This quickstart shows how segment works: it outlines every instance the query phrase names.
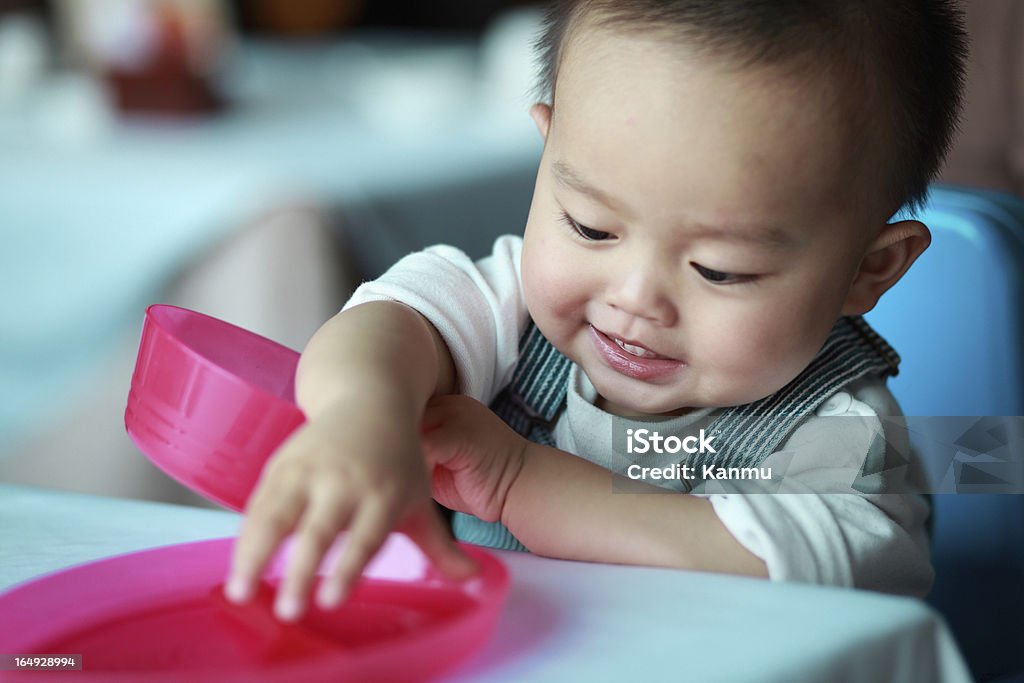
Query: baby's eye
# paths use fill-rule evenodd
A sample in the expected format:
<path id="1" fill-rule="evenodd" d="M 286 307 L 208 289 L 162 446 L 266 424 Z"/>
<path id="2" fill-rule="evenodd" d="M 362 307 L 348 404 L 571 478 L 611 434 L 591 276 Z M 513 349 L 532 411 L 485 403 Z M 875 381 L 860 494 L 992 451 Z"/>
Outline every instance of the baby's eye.
<path id="1" fill-rule="evenodd" d="M 610 233 L 592 229 L 582 225 L 576 221 L 567 213 L 563 211 L 561 215 L 561 221 L 582 238 L 588 241 L 604 241 L 613 236 Z"/>
<path id="2" fill-rule="evenodd" d="M 734 284 L 748 281 L 752 279 L 752 276 L 729 273 L 719 271 L 707 268 L 696 263 L 692 263 L 693 266 L 704 279 L 714 284 Z"/>

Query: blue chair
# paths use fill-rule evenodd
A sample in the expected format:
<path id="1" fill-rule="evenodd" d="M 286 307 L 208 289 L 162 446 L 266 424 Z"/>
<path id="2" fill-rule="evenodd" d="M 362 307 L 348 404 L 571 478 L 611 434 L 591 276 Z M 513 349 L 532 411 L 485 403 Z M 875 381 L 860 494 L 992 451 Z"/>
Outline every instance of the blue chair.
<path id="1" fill-rule="evenodd" d="M 866 318 L 903 356 L 900 374 L 889 383 L 907 416 L 1024 416 L 1024 201 L 994 192 L 948 186 L 933 186 L 926 208 L 916 216 L 932 230 L 933 245 Z M 946 617 L 975 677 L 981 682 L 1024 671 L 1024 494 L 937 494 L 934 498 L 933 557 L 938 575 L 928 601 Z"/>

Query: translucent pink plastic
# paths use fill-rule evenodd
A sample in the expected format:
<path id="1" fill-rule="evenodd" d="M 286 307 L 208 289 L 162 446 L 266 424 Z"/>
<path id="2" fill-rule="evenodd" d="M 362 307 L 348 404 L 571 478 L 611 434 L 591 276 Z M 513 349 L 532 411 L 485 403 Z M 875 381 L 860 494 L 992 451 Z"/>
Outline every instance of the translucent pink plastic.
<path id="1" fill-rule="evenodd" d="M 242 511 L 265 462 L 285 438 L 305 420 L 294 400 L 294 379 L 299 353 L 251 332 L 206 315 L 170 305 L 153 305 L 147 309 L 125 415 L 127 432 L 142 452 L 158 467 L 185 486 L 233 510 Z"/>
<path id="2" fill-rule="evenodd" d="M 479 562 L 483 571 L 468 581 L 454 582 L 437 577 L 417 548 L 406 537 L 393 533 L 350 598 L 337 610 L 326 612 L 314 608 L 297 624 L 282 624 L 271 614 L 272 595 L 286 562 L 287 550 L 278 555 L 256 600 L 239 608 L 222 597 L 221 588 L 234 539 L 222 539 L 168 546 L 102 560 L 52 574 L 0 594 L 0 652 L 82 654 L 83 670 L 65 672 L 60 680 L 88 682 L 105 681 L 271 682 L 422 681 L 451 668 L 481 646 L 492 632 L 508 588 L 506 570 L 491 554 L 469 545 L 462 548 Z M 53 679 L 54 674 L 0 672 L 2 680 Z"/>
<path id="3" fill-rule="evenodd" d="M 453 664 L 484 643 L 492 631 L 508 588 L 508 576 L 498 560 L 482 549 L 462 546 L 483 565 L 483 573 L 460 584 L 438 578 L 407 538 L 395 533 L 342 609 L 330 612 L 313 611 L 298 625 L 282 625 L 269 610 L 286 551 L 280 552 L 256 603 L 242 608 L 223 600 L 219 584 L 228 571 L 231 539 L 171 546 L 85 565 L 38 580 L 0 597 L 0 614 L 20 615 L 0 625 L 0 652 L 84 653 L 85 672 L 70 672 L 77 680 L 139 680 L 142 671 L 146 680 L 230 681 L 420 681 Z M 268 457 L 305 418 L 294 402 L 294 376 L 299 353 L 218 319 L 177 307 L 156 304 L 147 310 L 125 415 L 126 430 L 142 452 L 162 470 L 191 489 L 236 511 L 242 511 Z"/>

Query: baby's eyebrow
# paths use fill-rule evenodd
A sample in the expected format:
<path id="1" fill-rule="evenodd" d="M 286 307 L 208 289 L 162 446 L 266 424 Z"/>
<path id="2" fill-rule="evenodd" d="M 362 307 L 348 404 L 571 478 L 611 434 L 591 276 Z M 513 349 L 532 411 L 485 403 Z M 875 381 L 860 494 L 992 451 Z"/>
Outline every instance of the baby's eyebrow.
<path id="1" fill-rule="evenodd" d="M 786 231 L 774 226 L 731 226 L 727 225 L 717 226 L 698 224 L 688 233 L 693 237 L 717 239 L 725 241 L 745 243 L 778 250 L 793 248 L 799 241 Z M 569 164 L 562 160 L 557 160 L 552 163 L 552 171 L 556 179 L 562 184 L 601 203 L 622 215 L 625 211 L 624 205 L 606 193 L 583 180 Z"/>
<path id="2" fill-rule="evenodd" d="M 624 208 L 622 204 L 603 191 L 594 187 L 582 179 L 568 163 L 557 159 L 552 164 L 552 171 L 556 179 L 562 184 L 603 204 L 621 214 Z"/>
<path id="3" fill-rule="evenodd" d="M 689 234 L 699 237 L 707 237 L 725 241 L 745 243 L 777 250 L 791 249 L 801 243 L 794 236 L 778 228 L 771 226 L 744 227 L 699 225 Z"/>

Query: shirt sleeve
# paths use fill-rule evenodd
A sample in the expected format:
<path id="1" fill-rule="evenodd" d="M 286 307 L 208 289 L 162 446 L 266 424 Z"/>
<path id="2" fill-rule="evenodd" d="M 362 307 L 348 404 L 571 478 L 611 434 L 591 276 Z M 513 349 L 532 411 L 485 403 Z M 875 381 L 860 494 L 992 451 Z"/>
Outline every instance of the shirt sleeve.
<path id="1" fill-rule="evenodd" d="M 931 511 L 927 502 L 919 492 L 923 487 L 906 434 L 899 420 L 881 420 L 875 407 L 893 400 L 881 381 L 856 383 L 830 398 L 813 416 L 804 421 L 763 465 L 784 468 L 785 474 L 780 492 L 750 492 L 758 483 L 721 481 L 705 482 L 693 492 L 708 498 L 720 520 L 742 545 L 765 562 L 770 579 L 860 588 L 923 597 L 930 588 L 934 578 L 925 523 Z"/>
<path id="2" fill-rule="evenodd" d="M 489 404 L 500 390 L 508 384 L 518 358 L 518 342 L 526 327 L 528 316 L 522 292 L 520 272 L 521 238 L 509 235 L 497 239 L 490 255 L 475 262 L 463 252 L 451 246 L 434 246 L 404 257 L 376 280 L 361 284 L 342 309 L 373 301 L 396 301 L 414 308 L 435 327 L 447 345 L 455 366 L 459 392 Z"/>

